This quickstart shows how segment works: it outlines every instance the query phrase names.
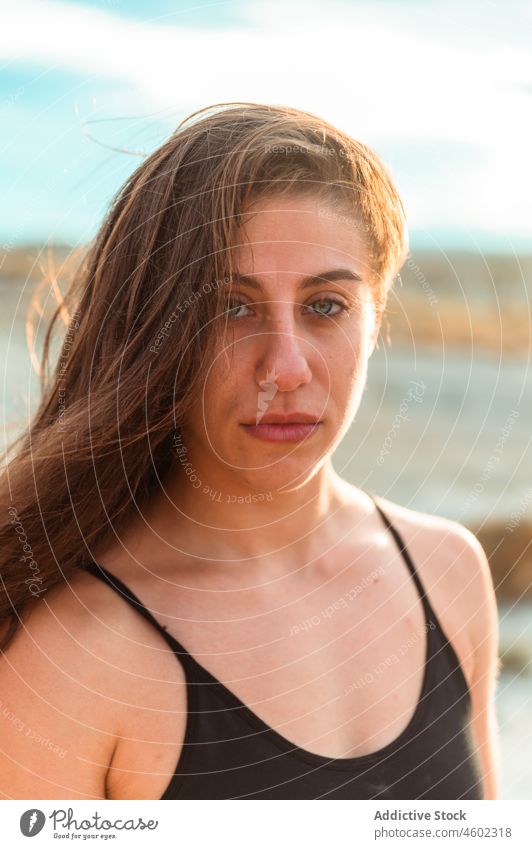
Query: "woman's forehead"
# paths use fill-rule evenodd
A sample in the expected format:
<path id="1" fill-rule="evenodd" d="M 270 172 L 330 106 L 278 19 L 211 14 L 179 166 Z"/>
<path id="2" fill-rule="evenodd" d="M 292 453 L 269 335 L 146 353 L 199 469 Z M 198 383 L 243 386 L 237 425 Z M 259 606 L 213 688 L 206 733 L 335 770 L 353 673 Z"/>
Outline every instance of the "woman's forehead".
<path id="1" fill-rule="evenodd" d="M 368 256 L 367 234 L 357 225 L 356 219 L 331 206 L 326 206 L 318 200 L 293 200 L 281 199 L 266 202 L 253 208 L 252 214 L 239 230 L 233 252 L 239 273 L 270 274 L 282 273 L 306 275 L 337 267 L 344 267 L 354 262 L 360 268 L 365 269 Z"/>

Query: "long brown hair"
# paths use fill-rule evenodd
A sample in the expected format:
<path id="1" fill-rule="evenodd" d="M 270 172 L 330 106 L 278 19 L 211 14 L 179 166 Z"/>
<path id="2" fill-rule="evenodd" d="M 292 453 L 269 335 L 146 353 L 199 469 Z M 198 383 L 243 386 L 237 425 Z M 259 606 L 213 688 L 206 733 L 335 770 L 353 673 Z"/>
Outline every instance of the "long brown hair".
<path id="1" fill-rule="evenodd" d="M 407 254 L 404 209 L 389 173 L 375 152 L 313 114 L 287 107 L 246 103 L 222 103 L 195 112 L 181 123 L 171 137 L 139 166 L 117 194 L 66 295 L 55 312 L 46 332 L 41 401 L 30 425 L 9 448 L 0 480 L 0 550 L 1 554 L 0 649 L 4 651 L 19 627 L 22 613 L 31 602 L 70 577 L 116 537 L 149 500 L 172 467 L 172 438 L 193 399 L 223 330 L 221 318 L 232 277 L 232 247 L 244 211 L 258 198 L 279 194 L 310 193 L 349 212 L 368 233 L 376 302 L 382 307 L 387 291 Z M 50 365 L 54 329 L 66 313 L 69 324 L 58 359 Z"/>

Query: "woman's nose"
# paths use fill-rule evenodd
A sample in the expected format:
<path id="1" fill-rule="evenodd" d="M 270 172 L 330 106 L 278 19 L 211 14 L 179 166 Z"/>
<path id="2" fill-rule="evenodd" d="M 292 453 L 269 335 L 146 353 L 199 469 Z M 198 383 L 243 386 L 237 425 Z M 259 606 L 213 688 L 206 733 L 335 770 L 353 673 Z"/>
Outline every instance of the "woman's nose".
<path id="1" fill-rule="evenodd" d="M 257 383 L 265 382 L 274 383 L 279 391 L 290 391 L 310 382 L 312 375 L 308 360 L 309 352 L 309 344 L 298 333 L 295 328 L 288 327 L 272 331 L 265 331 L 261 336 L 263 356 L 259 360 L 256 371 Z"/>

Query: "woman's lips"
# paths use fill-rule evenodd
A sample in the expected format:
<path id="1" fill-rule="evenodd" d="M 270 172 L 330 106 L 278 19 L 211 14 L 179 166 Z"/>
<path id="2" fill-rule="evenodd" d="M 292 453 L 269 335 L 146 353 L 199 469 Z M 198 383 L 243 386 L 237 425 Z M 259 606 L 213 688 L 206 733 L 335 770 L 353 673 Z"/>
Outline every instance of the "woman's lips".
<path id="1" fill-rule="evenodd" d="M 293 423 L 284 423 L 286 424 L 268 423 L 255 425 L 245 424 L 242 425 L 250 436 L 264 441 L 273 442 L 294 442 L 299 441 L 311 435 L 319 426 L 321 422 L 307 423 Z"/>

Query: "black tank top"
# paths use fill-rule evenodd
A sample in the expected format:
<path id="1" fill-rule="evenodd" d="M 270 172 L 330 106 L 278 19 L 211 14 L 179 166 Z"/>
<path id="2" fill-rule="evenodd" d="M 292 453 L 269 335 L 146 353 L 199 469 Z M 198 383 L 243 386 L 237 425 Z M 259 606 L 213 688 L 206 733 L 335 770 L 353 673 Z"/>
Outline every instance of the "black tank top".
<path id="1" fill-rule="evenodd" d="M 202 666 L 153 616 L 121 581 L 97 563 L 90 562 L 86 568 L 114 588 L 160 632 L 183 666 L 186 679 L 187 721 L 183 746 L 173 775 L 161 799 L 443 799 L 483 799 L 480 763 L 472 734 L 470 693 L 460 663 L 433 610 L 402 538 L 373 496 L 378 512 L 396 541 L 417 588 L 425 612 L 426 657 L 422 690 L 414 713 L 408 725 L 395 740 L 372 753 L 360 757 L 332 758 L 308 751 L 293 744 L 261 719 L 229 689 Z"/>

